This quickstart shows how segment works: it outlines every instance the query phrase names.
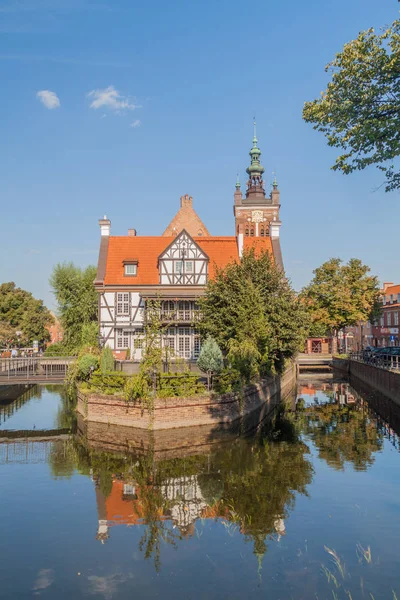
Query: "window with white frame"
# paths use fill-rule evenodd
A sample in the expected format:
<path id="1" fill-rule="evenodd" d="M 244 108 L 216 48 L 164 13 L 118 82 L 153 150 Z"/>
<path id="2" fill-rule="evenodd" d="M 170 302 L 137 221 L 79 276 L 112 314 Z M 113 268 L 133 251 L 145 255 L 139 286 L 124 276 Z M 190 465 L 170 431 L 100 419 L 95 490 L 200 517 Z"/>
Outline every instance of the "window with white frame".
<path id="1" fill-rule="evenodd" d="M 125 264 L 125 275 L 130 276 L 136 276 L 137 274 L 137 263 L 132 263 L 130 264 Z"/>
<path id="2" fill-rule="evenodd" d="M 380 319 L 380 326 L 382 326 L 383 328 L 384 324 L 384 316 L 381 316 Z"/>
<path id="3" fill-rule="evenodd" d="M 394 325 L 397 326 L 399 325 L 399 314 L 398 312 L 394 312 L 393 314 L 394 318 Z"/>
<path id="4" fill-rule="evenodd" d="M 387 314 L 387 325 L 390 326 L 391 326 L 391 314 L 389 311 Z"/>
<path id="5" fill-rule="evenodd" d="M 179 260 L 174 262 L 174 267 L 175 273 L 177 273 L 181 274 L 183 271 L 183 261 Z"/>
<path id="6" fill-rule="evenodd" d="M 184 265 L 184 269 L 185 273 L 193 273 L 193 261 L 185 261 Z"/>
<path id="7" fill-rule="evenodd" d="M 117 293 L 117 315 L 129 315 L 129 298 L 130 294 L 128 293 Z"/>
<path id="8" fill-rule="evenodd" d="M 117 329 L 117 349 L 124 349 L 129 348 L 129 332 L 122 329 Z"/>

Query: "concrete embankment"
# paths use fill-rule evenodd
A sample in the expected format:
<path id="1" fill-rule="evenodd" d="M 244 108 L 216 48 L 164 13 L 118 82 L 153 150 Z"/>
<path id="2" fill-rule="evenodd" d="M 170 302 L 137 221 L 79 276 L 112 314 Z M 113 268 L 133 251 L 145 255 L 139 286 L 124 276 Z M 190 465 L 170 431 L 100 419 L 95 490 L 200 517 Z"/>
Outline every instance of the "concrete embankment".
<path id="1" fill-rule="evenodd" d="M 333 368 L 349 375 L 383 394 L 388 398 L 400 405 L 400 373 L 398 373 L 353 360 L 333 358 Z"/>

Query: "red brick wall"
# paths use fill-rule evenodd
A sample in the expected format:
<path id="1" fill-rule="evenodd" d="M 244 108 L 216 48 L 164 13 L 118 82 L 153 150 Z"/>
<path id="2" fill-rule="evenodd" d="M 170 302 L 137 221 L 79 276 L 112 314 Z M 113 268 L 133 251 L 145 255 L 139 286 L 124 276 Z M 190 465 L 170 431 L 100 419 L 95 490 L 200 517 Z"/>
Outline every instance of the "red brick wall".
<path id="1" fill-rule="evenodd" d="M 296 370 L 293 363 L 282 376 L 266 379 L 258 384 L 247 387 L 244 391 L 244 396 L 242 401 L 237 394 L 229 394 L 211 397 L 207 395 L 183 398 L 156 399 L 154 405 L 154 411 L 152 415 L 140 402 L 126 402 L 122 397 L 97 394 L 84 395 L 79 393 L 77 410 L 80 414 L 89 421 L 155 430 L 202 425 L 214 425 L 220 423 L 230 423 L 242 416 L 261 408 L 260 420 L 266 416 L 285 396 L 289 394 L 294 385 L 296 376 Z"/>

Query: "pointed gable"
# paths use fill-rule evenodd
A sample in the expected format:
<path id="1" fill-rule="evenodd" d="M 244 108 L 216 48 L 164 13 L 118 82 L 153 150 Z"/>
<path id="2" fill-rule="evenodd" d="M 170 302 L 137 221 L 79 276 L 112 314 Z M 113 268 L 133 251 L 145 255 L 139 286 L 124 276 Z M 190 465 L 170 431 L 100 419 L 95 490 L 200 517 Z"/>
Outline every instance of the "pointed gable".
<path id="1" fill-rule="evenodd" d="M 210 236 L 209 232 L 200 218 L 197 214 L 192 205 L 193 199 L 187 195 L 181 197 L 180 202 L 180 208 L 165 230 L 163 234 L 164 237 L 168 236 L 176 236 L 184 229 L 192 236 Z"/>
<path id="2" fill-rule="evenodd" d="M 160 284 L 169 285 L 203 285 L 207 284 L 208 264 L 209 258 L 202 248 L 196 243 L 186 230 L 182 230 L 163 252 L 159 257 Z"/>

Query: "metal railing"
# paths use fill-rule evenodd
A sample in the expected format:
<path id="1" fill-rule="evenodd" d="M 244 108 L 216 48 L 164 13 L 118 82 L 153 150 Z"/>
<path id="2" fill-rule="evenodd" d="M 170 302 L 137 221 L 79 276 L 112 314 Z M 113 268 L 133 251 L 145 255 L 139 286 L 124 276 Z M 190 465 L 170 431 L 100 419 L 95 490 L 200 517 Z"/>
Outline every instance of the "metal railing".
<path id="1" fill-rule="evenodd" d="M 0 380 L 9 379 L 31 380 L 42 379 L 56 379 L 60 380 L 64 379 L 69 365 L 74 359 L 74 357 L 19 357 L 15 358 L 0 358 Z"/>
<path id="2" fill-rule="evenodd" d="M 400 355 L 378 353 L 355 352 L 350 354 L 350 359 L 380 368 L 387 370 L 396 371 L 400 372 Z"/>

